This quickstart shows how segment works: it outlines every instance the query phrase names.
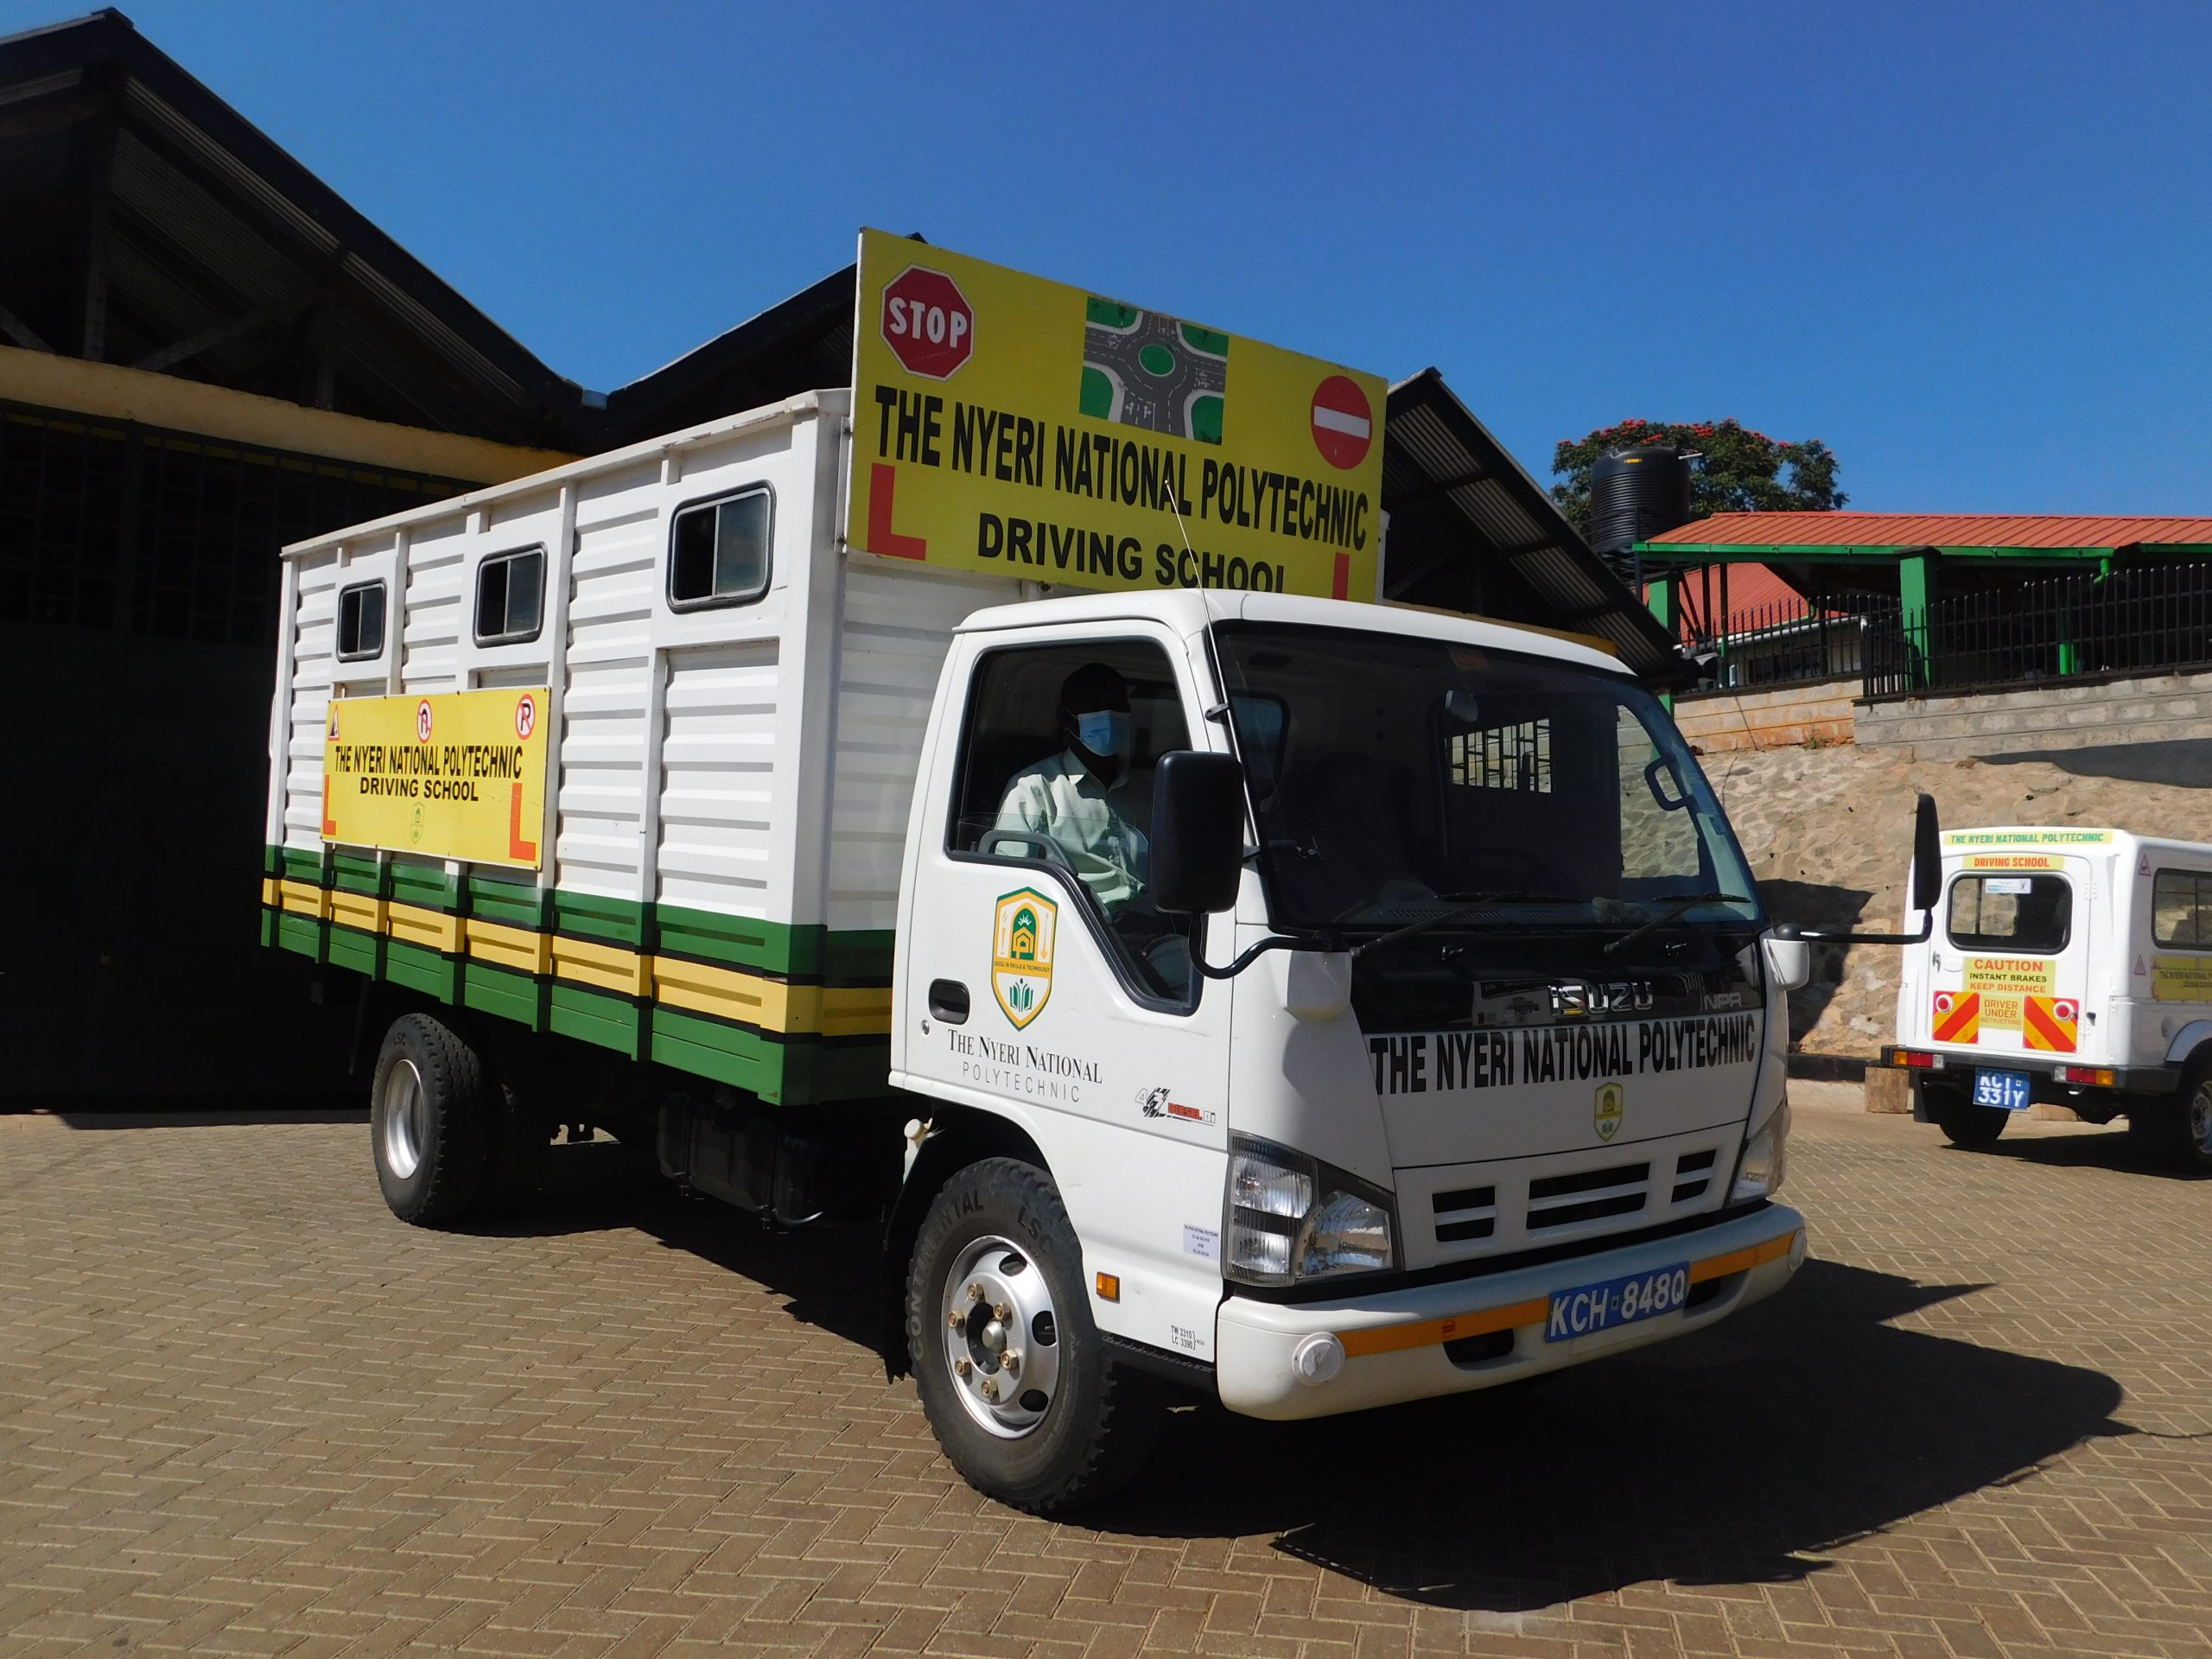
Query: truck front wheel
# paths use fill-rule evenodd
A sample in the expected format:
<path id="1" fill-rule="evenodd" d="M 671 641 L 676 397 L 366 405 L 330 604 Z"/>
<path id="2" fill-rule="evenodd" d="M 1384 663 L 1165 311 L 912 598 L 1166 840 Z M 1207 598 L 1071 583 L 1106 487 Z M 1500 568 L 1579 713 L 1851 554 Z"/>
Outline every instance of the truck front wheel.
<path id="1" fill-rule="evenodd" d="M 1078 1243 L 1057 1189 L 1044 1172 L 1011 1159 L 990 1159 L 963 1168 L 936 1195 L 920 1226 L 908 1268 L 905 1312 L 909 1347 L 924 1412 L 948 1458 L 973 1486 L 993 1498 L 1037 1514 L 1055 1514 L 1103 1497 L 1135 1475 L 1164 1409 L 1150 1378 L 1114 1366 L 1090 1314 Z"/>
<path id="2" fill-rule="evenodd" d="M 380 1189 L 393 1214 L 413 1225 L 435 1226 L 457 1221 L 467 1211 L 480 1184 L 487 1154 L 486 1079 L 480 1055 L 454 1031 L 427 1014 L 410 1014 L 397 1020 L 386 1033 L 372 1077 L 371 1121 L 372 1149 Z"/>

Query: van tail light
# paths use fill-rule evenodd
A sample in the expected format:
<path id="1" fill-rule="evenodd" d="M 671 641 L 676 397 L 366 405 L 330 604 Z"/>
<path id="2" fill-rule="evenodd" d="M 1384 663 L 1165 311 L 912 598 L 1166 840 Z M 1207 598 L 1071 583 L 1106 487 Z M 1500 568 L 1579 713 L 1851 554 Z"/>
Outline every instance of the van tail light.
<path id="1" fill-rule="evenodd" d="M 1931 1052 L 1896 1047 L 1891 1053 L 1893 1063 L 1898 1066 L 1910 1068 L 1932 1068 L 1937 1065 L 1937 1056 Z"/>
<path id="2" fill-rule="evenodd" d="M 2069 1065 L 2057 1067 L 2056 1073 L 2059 1081 L 2069 1084 L 2103 1087 L 2111 1087 L 2116 1085 L 2117 1073 L 2113 1069 Z"/>

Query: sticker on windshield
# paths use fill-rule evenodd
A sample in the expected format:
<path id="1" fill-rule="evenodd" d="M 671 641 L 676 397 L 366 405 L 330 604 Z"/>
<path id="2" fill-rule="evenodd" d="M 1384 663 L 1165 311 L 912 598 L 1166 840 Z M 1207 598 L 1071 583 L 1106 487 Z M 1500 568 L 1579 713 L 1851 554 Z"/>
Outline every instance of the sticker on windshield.
<path id="1" fill-rule="evenodd" d="M 1057 909 L 1055 903 L 1033 889 L 1022 888 L 1000 897 L 995 916 L 992 981 L 993 993 L 1007 1018 L 1018 1029 L 1025 1028 L 1044 1008 L 1051 993 Z"/>

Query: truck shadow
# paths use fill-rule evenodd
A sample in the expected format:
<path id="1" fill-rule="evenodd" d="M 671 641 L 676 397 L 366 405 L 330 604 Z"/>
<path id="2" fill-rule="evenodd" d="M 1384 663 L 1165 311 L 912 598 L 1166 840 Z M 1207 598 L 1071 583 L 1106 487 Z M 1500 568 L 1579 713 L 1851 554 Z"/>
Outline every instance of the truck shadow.
<path id="1" fill-rule="evenodd" d="M 1302 1425 L 1262 1424 L 1211 1408 L 1179 1414 L 1138 1486 L 1090 1523 L 1141 1536 L 1275 1535 L 1278 1550 L 1402 1598 L 1452 1609 L 1522 1612 L 1649 1580 L 1728 1584 L 1795 1581 L 1822 1568 L 1822 1553 L 1970 1492 L 2019 1480 L 2087 1439 L 2133 1432 L 2112 1418 L 2124 1391 L 2099 1372 L 1889 1325 L 1886 1320 L 1982 1286 L 1922 1287 L 1892 1275 L 1815 1261 L 1788 1294 L 1703 1335 L 1512 1389 Z"/>

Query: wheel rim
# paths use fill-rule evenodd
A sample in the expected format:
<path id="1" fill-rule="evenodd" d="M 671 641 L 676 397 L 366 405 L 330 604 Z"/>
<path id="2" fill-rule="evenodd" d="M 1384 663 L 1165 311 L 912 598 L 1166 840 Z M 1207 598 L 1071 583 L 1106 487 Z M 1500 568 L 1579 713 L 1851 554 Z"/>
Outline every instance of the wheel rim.
<path id="1" fill-rule="evenodd" d="M 2199 1154 L 2212 1159 L 2212 1089 L 2199 1089 L 2190 1095 L 2188 1108 L 2188 1128 L 2191 1141 Z"/>
<path id="2" fill-rule="evenodd" d="M 1034 1431 L 1047 1414 L 1059 1380 L 1058 1315 L 1043 1272 L 1027 1253 L 1005 1237 L 991 1236 L 973 1241 L 961 1250 L 944 1283 L 938 1323 L 944 1333 L 944 1362 L 963 1406 L 979 1425 L 1000 1438 L 1019 1439 Z"/>
<path id="3" fill-rule="evenodd" d="M 427 1097 L 419 1072 L 411 1059 L 400 1058 L 387 1076 L 383 1093 L 381 1149 L 386 1167 L 399 1179 L 410 1179 L 422 1162 L 427 1137 Z"/>

